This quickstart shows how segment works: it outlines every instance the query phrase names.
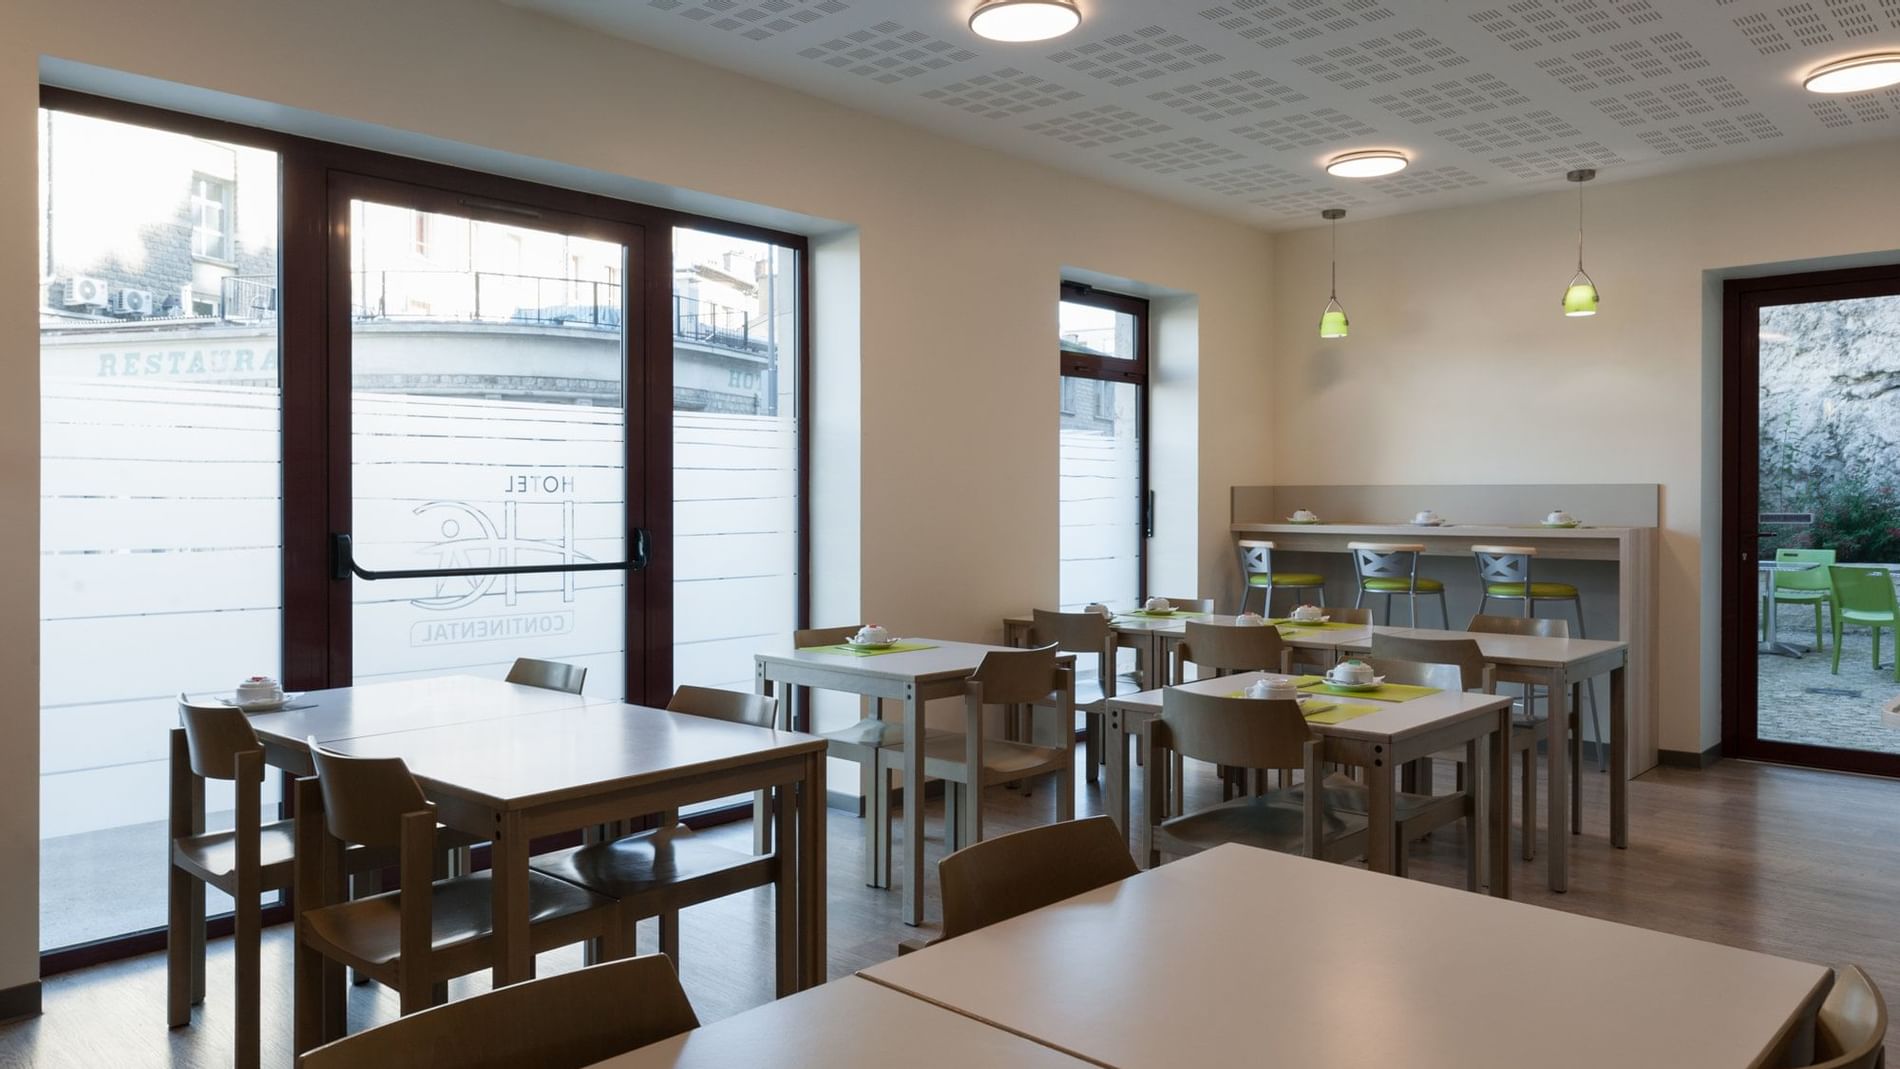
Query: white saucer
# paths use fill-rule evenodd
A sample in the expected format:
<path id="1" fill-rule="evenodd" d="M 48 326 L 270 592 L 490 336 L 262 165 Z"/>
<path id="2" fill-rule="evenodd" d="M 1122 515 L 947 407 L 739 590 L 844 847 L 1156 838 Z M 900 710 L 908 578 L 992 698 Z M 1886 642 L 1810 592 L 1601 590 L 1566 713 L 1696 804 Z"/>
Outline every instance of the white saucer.
<path id="1" fill-rule="evenodd" d="M 1366 683 L 1348 683 L 1335 681 L 1328 678 L 1322 677 L 1324 685 L 1340 690 L 1355 692 L 1361 692 L 1377 689 L 1384 684 L 1384 677 L 1375 677 L 1373 681 Z"/>
<path id="2" fill-rule="evenodd" d="M 861 643 L 848 640 L 843 643 L 846 647 L 854 650 L 871 651 L 888 650 L 896 644 L 896 640 L 877 643 Z"/>
<path id="3" fill-rule="evenodd" d="M 237 708 L 246 713 L 256 713 L 277 711 L 282 709 L 298 698 L 303 696 L 301 692 L 285 692 L 280 698 L 266 699 L 249 702 L 240 702 L 234 697 L 218 699 L 223 703 Z"/>

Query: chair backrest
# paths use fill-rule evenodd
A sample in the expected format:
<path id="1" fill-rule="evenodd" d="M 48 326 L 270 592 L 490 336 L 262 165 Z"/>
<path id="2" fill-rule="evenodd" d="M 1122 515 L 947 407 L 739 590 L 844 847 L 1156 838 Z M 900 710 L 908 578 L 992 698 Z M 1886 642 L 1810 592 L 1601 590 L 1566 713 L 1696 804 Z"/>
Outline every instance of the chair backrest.
<path id="1" fill-rule="evenodd" d="M 1286 644 L 1275 627 L 1206 623 L 1190 620 L 1185 623 L 1184 638 L 1175 645 L 1177 663 L 1190 662 L 1200 668 L 1221 671 L 1284 671 Z"/>
<path id="2" fill-rule="evenodd" d="M 793 646 L 798 649 L 837 645 L 852 637 L 861 629 L 863 625 L 846 625 L 831 627 L 802 629 L 793 632 Z"/>
<path id="3" fill-rule="evenodd" d="M 1829 567 L 1836 563 L 1837 551 L 1833 549 L 1799 548 L 1781 548 L 1776 551 L 1775 559 L 1776 563 L 1816 563 L 1816 568 L 1794 571 L 1776 571 L 1774 575 L 1775 585 L 1778 589 L 1802 590 L 1830 590 Z"/>
<path id="4" fill-rule="evenodd" d="M 1331 622 L 1370 626 L 1374 623 L 1373 610 L 1369 607 L 1353 607 L 1328 605 L 1321 608 Z"/>
<path id="5" fill-rule="evenodd" d="M 1450 664 L 1440 664 L 1394 659 L 1369 658 L 1366 662 L 1388 683 L 1428 687 L 1449 691 L 1462 691 L 1463 676 L 1460 667 Z"/>
<path id="6" fill-rule="evenodd" d="M 506 1069 L 533 1064 L 538 1069 L 578 1069 L 696 1028 L 699 1022 L 667 956 L 654 954 L 614 961 L 493 990 L 414 1013 L 311 1050 L 298 1058 L 299 1069 L 401 1069 L 426 1063 L 436 1069 Z"/>
<path id="7" fill-rule="evenodd" d="M 1845 965 L 1836 970 L 1835 983 L 1819 1011 L 1814 1069 L 1875 1069 L 1882 1064 L 1887 1017 L 1884 1001 L 1878 989 L 1858 966 Z"/>
<path id="8" fill-rule="evenodd" d="M 1165 597 L 1174 609 L 1191 612 L 1212 613 L 1214 609 L 1214 602 L 1213 598 L 1188 597 Z"/>
<path id="9" fill-rule="evenodd" d="M 944 857 L 939 864 L 943 911 L 943 940 L 955 937 L 1137 874 L 1125 837 L 1105 815 L 1034 827 L 976 843 Z"/>
<path id="10" fill-rule="evenodd" d="M 1234 698 L 1217 694 L 1197 693 L 1175 687 L 1163 691 L 1163 717 L 1169 749 L 1193 759 L 1239 768 L 1279 769 L 1304 767 L 1304 745 L 1315 737 L 1295 700 Z"/>
<path id="11" fill-rule="evenodd" d="M 326 826 L 333 837 L 344 842 L 375 847 L 399 847 L 403 815 L 433 808 L 400 757 L 358 757 L 326 750 L 312 737 L 308 741 L 322 795 Z"/>
<path id="12" fill-rule="evenodd" d="M 1272 554 L 1275 548 L 1275 542 L 1264 540 L 1247 540 L 1243 539 L 1236 542 L 1237 553 L 1244 581 L 1257 574 L 1272 574 Z"/>
<path id="13" fill-rule="evenodd" d="M 1500 545 L 1474 545 L 1472 549 L 1482 583 L 1526 583 L 1530 581 L 1531 562 L 1538 552 L 1536 547 Z"/>
<path id="14" fill-rule="evenodd" d="M 1891 573 L 1887 568 L 1869 568 L 1835 565 L 1823 569 L 1828 573 L 1833 598 L 1837 611 L 1849 610 L 1874 613 L 1892 613 L 1896 611 L 1895 593 Z"/>
<path id="15" fill-rule="evenodd" d="M 993 650 L 987 653 L 969 678 L 968 686 L 979 695 L 984 704 L 1028 704 L 1037 703 L 1062 686 L 1057 659 L 1058 645 L 1051 644 L 1036 648 L 1016 650 Z"/>
<path id="16" fill-rule="evenodd" d="M 1104 654 L 1110 640 L 1110 620 L 1099 612 L 1086 610 L 1074 612 L 1036 609 L 1032 613 L 1033 621 L 1029 640 L 1033 646 L 1051 645 L 1064 652 Z"/>
<path id="17" fill-rule="evenodd" d="M 775 727 L 777 704 L 776 698 L 751 693 L 681 684 L 668 702 L 667 710 L 706 718 L 767 728 Z"/>
<path id="18" fill-rule="evenodd" d="M 1348 542 L 1347 547 L 1352 554 L 1357 574 L 1362 581 L 1369 578 L 1400 578 L 1415 583 L 1419 556 L 1425 547 L 1421 544 L 1374 543 L 1368 542 Z"/>
<path id="19" fill-rule="evenodd" d="M 1395 660 L 1458 666 L 1461 673 L 1461 690 L 1491 689 L 1490 673 L 1477 641 L 1470 638 L 1424 638 L 1374 633 L 1370 651 L 1372 657 L 1382 660 Z"/>
<path id="20" fill-rule="evenodd" d="M 232 780 L 236 778 L 237 755 L 242 752 L 261 751 L 262 746 L 245 714 L 234 706 L 193 703 L 182 692 L 179 696 L 179 717 L 186 734 L 190 767 L 193 773 L 205 779 Z"/>
<path id="21" fill-rule="evenodd" d="M 1562 618 L 1509 616 L 1478 614 L 1472 617 L 1465 630 L 1469 632 L 1556 638 L 1569 638 L 1568 622 Z"/>
<path id="22" fill-rule="evenodd" d="M 506 677 L 506 682 L 575 694 L 582 693 L 587 668 L 563 663 L 529 658 L 517 658 Z"/>

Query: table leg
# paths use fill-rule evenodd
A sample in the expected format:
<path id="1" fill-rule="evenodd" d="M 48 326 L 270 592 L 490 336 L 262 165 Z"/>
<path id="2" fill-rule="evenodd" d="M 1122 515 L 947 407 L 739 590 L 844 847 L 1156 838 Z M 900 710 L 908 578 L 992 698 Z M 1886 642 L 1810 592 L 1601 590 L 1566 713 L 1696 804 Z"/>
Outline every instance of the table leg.
<path id="1" fill-rule="evenodd" d="M 1500 711 L 1490 739 L 1487 787 L 1488 818 L 1490 827 L 1488 848 L 1490 889 L 1493 896 L 1508 898 L 1510 891 L 1510 790 L 1512 723 L 1511 711 L 1508 705 Z M 1535 828 L 1527 828 L 1525 834 L 1534 837 Z"/>
<path id="2" fill-rule="evenodd" d="M 1118 708 L 1104 713 L 1107 750 L 1107 771 L 1104 802 L 1107 813 L 1125 837 L 1128 833 L 1130 817 L 1130 764 L 1128 750 L 1127 714 Z"/>
<path id="3" fill-rule="evenodd" d="M 1486 776 L 1478 772 L 1482 768 L 1480 754 L 1483 738 L 1477 737 L 1466 741 L 1464 767 L 1469 770 L 1466 804 L 1468 814 L 1466 822 L 1467 840 L 1467 891 L 1477 892 L 1480 888 L 1487 852 L 1482 848 L 1489 826 L 1489 813 L 1485 788 Z"/>
<path id="4" fill-rule="evenodd" d="M 533 978 L 533 961 L 529 938 L 528 870 L 529 848 L 519 812 L 502 813 L 491 847 L 491 884 L 493 939 L 493 987 L 501 987 Z"/>
<path id="5" fill-rule="evenodd" d="M 906 687 L 903 711 L 903 781 L 906 845 L 906 861 L 904 885 L 903 918 L 905 924 L 915 926 L 923 923 L 924 905 L 924 781 L 922 755 L 924 704 L 914 684 Z"/>
<path id="6" fill-rule="evenodd" d="M 1611 777 L 1610 796 L 1611 840 L 1613 847 L 1621 849 L 1628 847 L 1628 782 L 1629 766 L 1627 723 L 1627 690 L 1628 680 L 1627 663 L 1613 669 L 1610 676 L 1611 705 L 1610 714 Z"/>
<path id="7" fill-rule="evenodd" d="M 773 830 L 768 792 L 757 792 L 754 798 L 753 815 L 754 849 L 755 856 L 767 854 L 773 851 Z M 755 691 L 762 696 L 771 697 L 774 692 L 774 682 L 767 677 L 765 667 L 762 663 L 755 662 Z M 792 715 L 790 707 L 791 688 L 784 688 L 786 692 L 775 715 L 775 724 L 789 727 Z"/>
<path id="8" fill-rule="evenodd" d="M 794 799 L 793 793 L 798 784 L 782 784 L 777 788 L 776 839 L 780 847 L 776 856 L 775 903 L 775 936 L 776 994 L 780 999 L 801 990 L 801 975 L 804 964 L 800 942 L 805 935 L 803 922 L 804 860 L 798 848 L 803 846 L 793 819 L 803 820 L 805 805 Z"/>
<path id="9" fill-rule="evenodd" d="M 1396 859 L 1394 847 L 1396 825 L 1395 812 L 1394 779 L 1395 770 L 1390 759 L 1390 747 L 1376 743 L 1371 749 L 1371 759 L 1365 771 L 1368 781 L 1368 867 L 1373 871 L 1388 874 L 1396 873 Z"/>
<path id="10" fill-rule="evenodd" d="M 802 903 L 800 936 L 807 962 L 802 986 L 808 988 L 824 983 L 828 977 L 828 884 L 826 774 L 826 755 L 821 751 L 809 757 L 805 783 L 804 823 L 799 830 L 799 865 Z"/>
<path id="11" fill-rule="evenodd" d="M 1546 841 L 1548 885 L 1553 892 L 1567 892 L 1569 840 L 1568 832 L 1570 799 L 1567 737 L 1569 712 L 1567 708 L 1569 689 L 1564 668 L 1553 668 L 1547 680 L 1550 730 L 1546 743 L 1547 803 L 1546 808 Z"/>

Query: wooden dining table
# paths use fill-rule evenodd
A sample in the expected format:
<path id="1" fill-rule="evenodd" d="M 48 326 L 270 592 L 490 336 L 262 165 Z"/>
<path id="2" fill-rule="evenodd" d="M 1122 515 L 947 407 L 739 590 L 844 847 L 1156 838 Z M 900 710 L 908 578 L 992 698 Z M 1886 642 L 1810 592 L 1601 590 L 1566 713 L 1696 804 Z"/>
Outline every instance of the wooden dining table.
<path id="1" fill-rule="evenodd" d="M 1128 1069 L 1173 1069 L 1182 1065 L 1405 1066 L 1415 1069 L 1597 1069 L 1606 1065 L 1717 1069 L 1811 1064 L 1817 1010 L 1833 982 L 1826 967 L 1384 875 L 1349 866 L 1228 844 L 864 969 L 860 976 L 1099 1065 Z"/>
<path id="2" fill-rule="evenodd" d="M 759 866 L 760 884 L 774 886 L 778 910 L 777 987 L 785 995 L 822 982 L 825 974 L 825 858 L 824 741 L 815 737 L 466 676 L 393 682 L 309 692 L 284 711 L 251 716 L 269 763 L 303 776 L 311 772 L 307 739 L 349 755 L 402 758 L 434 804 L 441 824 L 491 842 L 496 986 L 532 976 L 527 891 L 530 844 L 535 838 L 633 819 L 690 804 L 760 790 L 778 793 L 779 850 L 776 862 Z"/>
<path id="3" fill-rule="evenodd" d="M 1464 748 L 1474 767 L 1488 768 L 1486 777 L 1469 777 L 1462 801 L 1473 832 L 1469 860 L 1475 886 L 1479 840 L 1487 842 L 1488 872 L 1483 876 L 1493 895 L 1509 897 L 1509 772 L 1512 701 L 1508 696 L 1442 691 L 1400 703 L 1328 695 L 1329 700 L 1376 706 L 1378 711 L 1332 724 L 1308 723 L 1322 741 L 1323 760 L 1360 768 L 1368 793 L 1368 867 L 1386 874 L 1400 870 L 1396 839 L 1398 788 L 1395 775 L 1407 764 L 1448 749 Z M 1296 681 L 1299 677 L 1255 672 L 1210 678 L 1108 699 L 1104 707 L 1108 735 L 1106 810 L 1124 831 L 1130 819 L 1131 773 L 1127 742 L 1162 714 L 1167 689 L 1222 695 L 1240 692 L 1258 680 Z M 1137 862 L 1145 862 L 1151 850 L 1152 826 L 1144 818 L 1137 827 Z M 1148 790 L 1154 791 L 1156 769 L 1150 766 Z"/>

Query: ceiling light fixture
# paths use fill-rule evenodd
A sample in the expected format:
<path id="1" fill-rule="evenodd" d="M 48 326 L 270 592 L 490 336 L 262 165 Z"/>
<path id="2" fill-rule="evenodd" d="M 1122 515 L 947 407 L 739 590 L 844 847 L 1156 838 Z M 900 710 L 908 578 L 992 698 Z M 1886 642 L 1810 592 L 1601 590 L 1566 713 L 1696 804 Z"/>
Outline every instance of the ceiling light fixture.
<path id="1" fill-rule="evenodd" d="M 1343 306 L 1338 302 L 1336 293 L 1337 235 L 1337 221 L 1345 216 L 1346 210 L 1339 208 L 1330 208 L 1322 211 L 1322 218 L 1332 223 L 1332 247 L 1331 292 L 1320 322 L 1319 335 L 1323 340 L 1348 337 L 1349 321 Z"/>
<path id="2" fill-rule="evenodd" d="M 1814 92 L 1828 94 L 1861 93 L 1900 84 L 1900 53 L 1879 53 L 1848 58 L 1824 65 L 1811 72 L 1803 81 L 1804 88 Z"/>
<path id="3" fill-rule="evenodd" d="M 1562 300 L 1563 313 L 1568 317 L 1584 317 L 1597 315 L 1599 294 L 1593 281 L 1584 270 L 1583 257 L 1583 207 L 1582 184 L 1594 178 L 1596 174 L 1595 169 L 1570 170 L 1565 178 L 1578 186 L 1578 252 L 1576 272 L 1568 284 Z"/>
<path id="4" fill-rule="evenodd" d="M 1080 25 L 1081 14 L 1074 0 L 985 0 L 970 17 L 969 28 L 980 37 L 995 41 L 1013 43 L 1044 41 L 1067 34 Z"/>
<path id="5" fill-rule="evenodd" d="M 1399 151 L 1379 149 L 1350 152 L 1333 158 L 1325 164 L 1325 169 L 1330 175 L 1349 178 L 1365 178 L 1378 177 L 1399 172 L 1409 165 L 1409 158 Z"/>

